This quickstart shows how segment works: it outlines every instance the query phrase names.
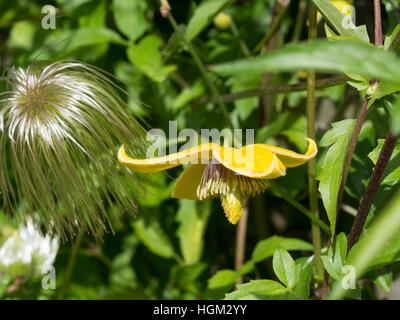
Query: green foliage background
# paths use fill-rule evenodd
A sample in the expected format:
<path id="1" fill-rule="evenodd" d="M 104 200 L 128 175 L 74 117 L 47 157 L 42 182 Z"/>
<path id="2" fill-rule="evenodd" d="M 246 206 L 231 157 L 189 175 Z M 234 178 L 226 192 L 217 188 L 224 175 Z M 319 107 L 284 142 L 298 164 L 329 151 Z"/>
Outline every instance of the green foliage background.
<path id="1" fill-rule="evenodd" d="M 189 299 L 226 298 L 316 298 L 310 287 L 314 284 L 310 220 L 272 190 L 250 201 L 245 263 L 241 269 L 234 271 L 236 227 L 228 223 L 218 202 L 199 202 L 171 199 L 174 181 L 182 169 L 178 167 L 165 174 L 153 174 L 150 194 L 140 200 L 140 208 L 135 217 L 126 214 L 100 242 L 85 234 L 65 298 L 72 299 Z M 131 114 L 145 119 L 149 128 L 160 128 L 168 132 L 169 121 L 178 120 L 178 131 L 185 128 L 202 129 L 222 128 L 227 125 L 226 120 L 185 45 L 167 20 L 160 15 L 158 0 L 105 0 L 11 1 L 1 0 L 0 5 L 0 27 L 1 69 L 13 66 L 25 67 L 37 58 L 43 60 L 76 59 L 92 64 L 109 72 L 134 99 L 128 102 Z M 209 1 L 200 11 L 200 1 L 170 0 L 172 13 L 179 25 L 179 30 L 192 44 L 206 66 L 218 65 L 209 76 L 222 95 L 260 87 L 263 72 L 281 70 L 273 75 L 270 85 L 289 84 L 306 81 L 300 71 L 307 71 L 308 53 L 299 47 L 304 53 L 304 63 L 297 59 L 298 65 L 289 67 L 280 54 L 271 62 L 265 61 L 219 65 L 246 57 L 240 42 L 252 50 L 270 29 L 274 0 Z M 229 121 L 237 128 L 255 128 L 256 142 L 277 145 L 304 152 L 307 122 L 305 117 L 306 95 L 305 91 L 269 96 L 268 111 L 263 110 L 258 96 L 227 103 Z M 340 157 L 344 156 L 351 131 L 352 120 L 337 123 L 330 132 L 332 122 L 356 118 L 362 98 L 354 87 L 343 85 L 317 90 L 317 140 L 321 142 L 317 161 L 321 195 L 320 207 L 322 219 L 328 224 L 334 220 L 332 211 L 325 212 L 322 201 L 326 195 L 323 190 L 331 187 L 329 177 L 341 169 Z M 344 198 L 344 206 L 336 227 L 337 233 L 348 232 L 353 219 L 352 214 L 360 201 L 382 145 L 376 138 L 384 138 L 389 127 L 384 108 L 376 107 L 370 111 L 363 127 L 351 168 Z M 375 281 L 366 282 L 348 297 L 375 298 L 374 284 L 389 290 L 391 281 L 397 277 L 399 241 L 391 241 L 387 256 L 374 257 L 379 260 L 366 276 Z M 64 279 L 72 242 L 61 244 L 56 262 L 57 290 L 41 290 L 40 280 L 30 280 L 9 298 L 26 299 L 56 299 Z M 300 1 L 292 1 L 281 23 L 276 40 L 278 48 L 307 38 L 307 23 L 300 24 L 300 34 L 295 35 Z M 288 170 L 288 175 L 276 182 L 293 198 L 308 208 L 307 165 Z M 361 74 L 394 82 L 399 72 L 388 66 L 389 72 L 383 72 L 387 60 L 378 56 L 364 65 L 356 59 L 344 64 L 344 72 L 364 69 Z M 399 185 L 400 175 L 397 163 L 398 146 L 392 164 L 375 201 L 368 222 L 382 209 Z M 338 280 L 345 257 L 341 254 L 346 237 L 343 233 L 322 259 L 332 278 Z M 384 2 L 384 33 L 390 35 L 398 20 L 398 1 L 388 0 Z M 371 40 L 373 36 L 373 6 L 357 0 L 357 22 L 366 24 Z M 212 22 L 213 16 L 223 9 L 233 17 L 239 36 L 234 35 L 230 29 L 220 30 Z M 41 28 L 42 6 L 53 4 L 58 10 L 55 30 Z M 0 279 L 0 297 L 13 280 L 4 275 Z M 330 59 L 328 49 L 316 46 L 313 50 Z M 234 283 L 241 275 L 245 283 L 234 292 Z M 317 78 L 323 78 L 332 70 L 325 65 Z M 319 23 L 319 36 L 325 38 L 324 25 Z M 368 63 L 383 66 L 368 69 Z M 322 240 L 325 245 L 329 236 L 322 234 Z M 360 45 L 359 53 L 366 49 Z"/>

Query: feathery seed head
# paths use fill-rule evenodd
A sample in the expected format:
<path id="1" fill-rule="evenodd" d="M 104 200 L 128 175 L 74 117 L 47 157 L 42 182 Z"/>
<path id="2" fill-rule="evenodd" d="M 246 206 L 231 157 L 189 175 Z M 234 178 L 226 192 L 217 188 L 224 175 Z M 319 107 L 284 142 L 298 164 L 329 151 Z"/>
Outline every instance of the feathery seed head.
<path id="1" fill-rule="evenodd" d="M 26 216 L 16 208 L 22 203 L 27 204 L 31 212 L 39 213 L 43 224 L 52 232 L 63 236 L 82 230 L 101 236 L 108 222 L 107 207 L 116 204 L 129 211 L 135 210 L 135 200 L 132 194 L 133 189 L 137 192 L 144 191 L 136 174 L 124 175 L 122 169 L 115 160 L 115 152 L 121 143 L 132 142 L 131 152 L 141 156 L 145 152 L 145 132 L 138 122 L 125 111 L 125 104 L 119 94 L 117 86 L 105 76 L 101 70 L 83 63 L 74 61 L 61 61 L 52 63 L 36 62 L 29 66 L 27 70 L 12 68 L 7 72 L 0 100 L 0 196 L 7 211 L 12 212 L 21 220 L 26 220 Z"/>

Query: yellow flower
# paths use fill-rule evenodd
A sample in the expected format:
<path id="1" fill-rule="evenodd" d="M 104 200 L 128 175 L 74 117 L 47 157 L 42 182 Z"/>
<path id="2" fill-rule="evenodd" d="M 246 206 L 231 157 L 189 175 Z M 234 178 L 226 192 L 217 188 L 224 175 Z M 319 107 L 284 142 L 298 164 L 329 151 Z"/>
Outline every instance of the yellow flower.
<path id="1" fill-rule="evenodd" d="M 201 200 L 219 197 L 226 216 L 230 223 L 236 224 L 241 217 L 243 200 L 250 196 L 254 196 L 263 192 L 270 186 L 268 179 L 273 179 L 286 175 L 286 168 L 296 167 L 305 163 L 316 155 L 317 151 L 316 143 L 311 139 L 307 139 L 309 144 L 306 154 L 300 154 L 293 151 L 265 144 L 254 144 L 245 146 L 240 149 L 220 146 L 214 143 L 207 143 L 176 153 L 162 157 L 147 159 L 132 159 L 126 153 L 123 145 L 118 152 L 118 159 L 121 164 L 131 169 L 142 172 L 156 172 L 172 168 L 188 162 L 192 162 L 182 173 L 178 179 L 172 197 L 177 198 L 182 198 L 194 200 Z"/>
<path id="2" fill-rule="evenodd" d="M 355 12 L 353 12 L 351 7 L 353 4 L 353 0 L 331 0 L 331 2 L 340 12 L 346 16 L 350 16 Z M 318 21 L 321 19 L 321 15 L 318 11 Z"/>

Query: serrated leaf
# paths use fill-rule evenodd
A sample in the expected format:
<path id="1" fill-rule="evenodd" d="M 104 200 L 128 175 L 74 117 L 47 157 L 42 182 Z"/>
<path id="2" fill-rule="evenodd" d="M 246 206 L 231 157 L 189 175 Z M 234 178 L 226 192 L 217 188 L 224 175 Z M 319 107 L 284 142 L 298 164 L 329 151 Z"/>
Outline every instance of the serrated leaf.
<path id="1" fill-rule="evenodd" d="M 267 239 L 260 241 L 256 246 L 252 254 L 251 261 L 255 262 L 259 262 L 273 256 L 275 250 L 280 249 L 284 249 L 289 251 L 292 250 L 298 250 L 313 251 L 313 246 L 309 243 L 302 240 L 297 239 L 293 238 L 283 238 L 278 236 L 274 236 Z"/>
<path id="2" fill-rule="evenodd" d="M 346 119 L 332 124 L 332 129 L 325 133 L 320 142 L 320 146 L 327 146 L 332 145 L 329 149 L 325 157 L 322 168 L 322 171 L 317 179 L 320 181 L 319 188 L 322 198 L 330 223 L 331 234 L 333 235 L 335 231 L 336 220 L 337 198 L 342 176 L 343 169 L 349 143 L 355 127 L 356 120 L 352 119 Z"/>
<path id="3" fill-rule="evenodd" d="M 215 15 L 217 14 L 227 6 L 233 3 L 236 0 L 203 0 L 194 13 L 188 24 L 185 34 L 186 39 L 190 41 L 194 39 L 199 33 L 211 23 Z"/>
<path id="4" fill-rule="evenodd" d="M 218 74 L 225 76 L 237 74 L 258 74 L 266 72 L 298 71 L 311 70 L 326 72 L 341 73 L 351 74 L 368 79 L 386 80 L 393 83 L 400 83 L 400 62 L 396 55 L 392 52 L 383 50 L 367 44 L 356 41 L 349 41 L 347 40 L 332 42 L 325 40 L 317 40 L 311 42 L 287 45 L 280 49 L 271 52 L 263 56 L 243 59 L 231 62 L 211 66 L 210 70 Z"/>

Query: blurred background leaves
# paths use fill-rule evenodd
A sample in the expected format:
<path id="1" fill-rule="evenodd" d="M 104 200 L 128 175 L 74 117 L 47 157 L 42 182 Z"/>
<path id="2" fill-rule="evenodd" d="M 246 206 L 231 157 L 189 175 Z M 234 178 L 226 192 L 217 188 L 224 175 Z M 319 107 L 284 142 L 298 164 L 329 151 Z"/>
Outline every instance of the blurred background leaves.
<path id="1" fill-rule="evenodd" d="M 270 29 L 275 0 L 241 0 L 169 1 L 178 26 L 178 33 L 160 13 L 157 0 L 35 0 L 0 0 L 0 38 L 2 70 L 11 66 L 26 66 L 35 60 L 78 59 L 106 70 L 117 84 L 124 88 L 133 100 L 141 103 L 141 108 L 128 101 L 129 113 L 141 116 L 150 128 L 160 128 L 168 133 L 169 121 L 178 120 L 178 129 L 224 128 L 224 116 L 179 34 L 189 40 L 206 66 L 246 58 L 243 42 L 250 49 L 254 48 Z M 65 297 L 71 299 L 179 299 L 222 298 L 233 289 L 238 278 L 257 280 L 240 286 L 226 298 L 254 297 L 254 292 L 263 292 L 263 297 L 309 299 L 313 270 L 313 260 L 309 220 L 275 193 L 270 192 L 249 202 L 249 221 L 245 263 L 240 270 L 234 271 L 235 227 L 227 223 L 219 204 L 170 199 L 175 179 L 182 169 L 176 168 L 166 174 L 153 174 L 149 195 L 138 200 L 141 207 L 134 218 L 126 214 L 100 242 L 84 234 L 78 254 L 74 272 Z M 269 114 L 263 114 L 259 97 L 251 97 L 227 103 L 230 119 L 235 128 L 255 128 L 256 141 L 304 151 L 306 146 L 305 92 L 272 94 Z M 346 206 L 336 230 L 347 232 L 373 166 L 380 146 L 375 137 L 383 137 L 388 127 L 384 108 L 374 108 L 369 114 L 350 171 L 344 202 Z M 343 84 L 335 87 L 317 90 L 317 136 L 320 140 L 335 120 L 355 119 L 361 98 L 356 89 Z M 64 279 L 72 242 L 61 243 L 55 266 L 57 271 L 57 290 L 41 289 L 40 279 L 30 279 L 8 298 L 56 299 Z M 225 78 L 209 72 L 210 77 L 222 96 L 245 90 L 260 88 L 261 74 L 249 73 L 243 68 Z M 276 36 L 276 47 L 307 38 L 306 23 L 300 25 L 298 38 L 294 37 L 302 1 L 292 1 L 283 18 Z M 306 166 L 295 169 L 278 183 L 293 197 L 308 207 Z M 399 19 L 399 0 L 384 0 L 384 32 L 389 35 Z M 393 193 L 393 185 L 398 185 L 398 170 L 390 169 L 370 214 L 385 201 L 385 191 Z M 56 30 L 41 28 L 42 7 L 48 3 L 57 8 Z M 270 85 L 304 82 L 304 73 L 286 71 L 273 76 Z M 230 14 L 237 30 L 217 28 L 212 20 L 220 10 Z M 371 3 L 356 0 L 357 18 L 364 23 L 371 17 Z M 344 155 L 330 153 L 321 148 L 317 161 L 319 174 L 330 157 Z M 5 297 L 5 292 L 14 280 L 3 273 L 0 278 L 0 297 Z M 0 225 L 15 223 L 0 212 Z M 388 256 L 400 248 L 400 242 L 393 241 Z M 282 263 L 272 263 L 274 252 L 279 253 Z M 319 34 L 324 37 L 324 26 L 319 24 Z M 382 287 L 391 279 L 378 280 Z M 366 297 L 374 297 L 373 291 L 367 290 Z M 366 23 L 371 38 L 372 24 Z M 392 163 L 397 163 L 398 147 Z M 341 143 L 341 136 L 331 143 Z M 226 68 L 230 73 L 233 67 L 229 64 Z M 295 275 L 301 270 L 300 280 Z M 108 210 L 124 210 L 115 207 Z"/>

